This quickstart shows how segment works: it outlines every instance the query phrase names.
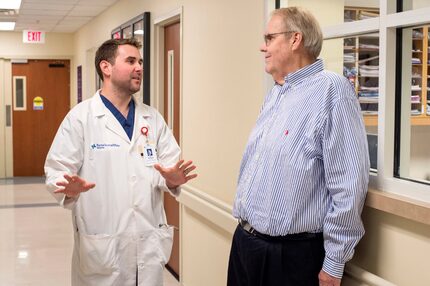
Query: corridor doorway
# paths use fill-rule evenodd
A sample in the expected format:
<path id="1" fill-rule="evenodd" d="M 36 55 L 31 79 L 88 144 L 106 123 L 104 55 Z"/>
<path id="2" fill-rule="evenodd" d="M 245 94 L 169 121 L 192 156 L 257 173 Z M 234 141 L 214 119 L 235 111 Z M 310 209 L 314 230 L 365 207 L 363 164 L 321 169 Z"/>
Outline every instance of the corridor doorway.
<path id="1" fill-rule="evenodd" d="M 175 22 L 164 27 L 164 110 L 163 114 L 166 122 L 172 130 L 176 141 L 180 144 L 180 73 L 180 22 Z M 168 223 L 175 227 L 173 247 L 171 257 L 166 267 L 179 279 L 180 267 L 180 240 L 180 227 L 179 218 L 180 214 L 179 207 L 179 203 L 171 196 L 166 195 L 164 198 L 164 204 Z"/>
<path id="2" fill-rule="evenodd" d="M 29 60 L 22 63 L 12 63 L 12 73 L 13 129 L 13 176 L 40 176 L 44 175 L 43 167 L 46 156 L 56 132 L 60 124 L 70 108 L 70 60 Z"/>

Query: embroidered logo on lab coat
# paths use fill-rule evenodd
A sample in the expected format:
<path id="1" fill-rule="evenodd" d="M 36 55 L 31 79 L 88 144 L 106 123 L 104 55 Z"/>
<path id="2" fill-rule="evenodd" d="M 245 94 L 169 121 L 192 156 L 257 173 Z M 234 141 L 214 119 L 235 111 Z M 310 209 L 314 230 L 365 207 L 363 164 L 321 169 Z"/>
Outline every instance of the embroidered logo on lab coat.
<path id="1" fill-rule="evenodd" d="M 95 143 L 91 145 L 91 149 L 96 150 L 102 150 L 118 148 L 121 146 L 119 144 L 111 143 L 113 144 L 100 143 L 102 144 Z"/>

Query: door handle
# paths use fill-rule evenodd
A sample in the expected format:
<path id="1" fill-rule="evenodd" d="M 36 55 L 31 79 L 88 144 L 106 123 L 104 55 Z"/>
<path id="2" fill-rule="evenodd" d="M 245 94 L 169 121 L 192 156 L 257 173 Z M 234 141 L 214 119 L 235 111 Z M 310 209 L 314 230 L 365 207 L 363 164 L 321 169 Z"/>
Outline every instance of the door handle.
<path id="1" fill-rule="evenodd" d="M 6 105 L 6 127 L 11 127 L 11 105 Z"/>

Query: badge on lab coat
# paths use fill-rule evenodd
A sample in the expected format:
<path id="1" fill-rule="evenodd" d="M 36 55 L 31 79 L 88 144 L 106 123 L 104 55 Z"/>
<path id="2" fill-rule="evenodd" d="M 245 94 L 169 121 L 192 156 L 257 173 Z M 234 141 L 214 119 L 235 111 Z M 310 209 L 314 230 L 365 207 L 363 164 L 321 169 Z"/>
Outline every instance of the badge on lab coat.
<path id="1" fill-rule="evenodd" d="M 139 147 L 139 151 L 144 160 L 146 166 L 152 166 L 158 162 L 157 154 L 155 146 L 151 144 L 147 144 L 143 146 L 143 151 L 140 145 Z"/>

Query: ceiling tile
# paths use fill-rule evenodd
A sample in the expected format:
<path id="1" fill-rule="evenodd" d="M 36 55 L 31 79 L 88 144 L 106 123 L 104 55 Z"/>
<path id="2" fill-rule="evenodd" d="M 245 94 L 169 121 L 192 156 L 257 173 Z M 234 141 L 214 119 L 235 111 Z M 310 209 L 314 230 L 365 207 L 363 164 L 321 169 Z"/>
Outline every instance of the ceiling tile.
<path id="1" fill-rule="evenodd" d="M 59 26 L 55 26 L 51 31 L 56 32 L 75 32 L 78 28 L 77 26 L 61 25 L 57 25 Z"/>
<path id="2" fill-rule="evenodd" d="M 80 1 L 78 0 L 57 0 L 59 1 L 53 0 L 22 0 L 21 5 L 22 6 L 27 3 L 33 3 L 48 4 L 46 3 L 53 4 L 75 4 Z M 92 0 L 85 0 L 86 2 Z"/>
<path id="3" fill-rule="evenodd" d="M 42 20 L 30 19 L 24 19 L 26 20 L 20 19 L 19 24 L 25 25 L 32 24 L 42 24 L 40 23 L 47 24 L 56 24 L 60 21 L 58 20 L 54 20 L 46 19 Z"/>
<path id="4" fill-rule="evenodd" d="M 94 0 L 90 1 L 86 0 L 79 0 L 78 3 L 80 5 L 96 5 L 111 6 L 119 0 Z"/>
<path id="5" fill-rule="evenodd" d="M 20 15 L 67 15 L 68 11 L 66 10 L 63 11 L 59 10 L 40 10 L 26 9 L 28 10 L 24 10 L 20 11 Z"/>
<path id="6" fill-rule="evenodd" d="M 62 15 L 20 15 L 18 18 L 19 21 L 23 20 L 24 21 L 32 20 L 37 21 L 51 20 L 55 20 L 57 21 L 62 19 L 65 17 Z"/>
<path id="7" fill-rule="evenodd" d="M 64 32 L 69 33 L 74 32 L 97 16 L 105 10 L 120 0 L 22 0 L 21 8 L 18 15 L 13 16 L 0 14 L 0 20 L 16 20 L 15 30 L 30 29 L 34 29 L 47 31 Z"/>
<path id="8" fill-rule="evenodd" d="M 25 3 L 21 5 L 21 7 L 20 11 L 24 11 L 29 9 L 32 10 L 65 10 L 67 11 L 73 9 L 73 7 L 76 5 L 72 4 L 52 3 Z"/>
<path id="9" fill-rule="evenodd" d="M 62 20 L 59 24 L 60 25 L 75 25 L 75 26 L 79 24 L 82 25 L 88 22 L 93 18 L 89 17 L 66 17 L 66 18 Z"/>
<path id="10" fill-rule="evenodd" d="M 103 11 L 109 7 L 103 6 L 98 6 L 100 5 L 96 6 L 77 6 L 72 9 L 69 14 L 69 15 L 74 16 L 96 16 L 100 14 Z"/>

